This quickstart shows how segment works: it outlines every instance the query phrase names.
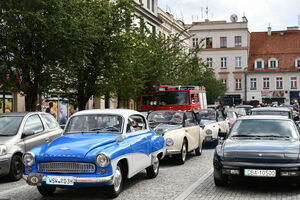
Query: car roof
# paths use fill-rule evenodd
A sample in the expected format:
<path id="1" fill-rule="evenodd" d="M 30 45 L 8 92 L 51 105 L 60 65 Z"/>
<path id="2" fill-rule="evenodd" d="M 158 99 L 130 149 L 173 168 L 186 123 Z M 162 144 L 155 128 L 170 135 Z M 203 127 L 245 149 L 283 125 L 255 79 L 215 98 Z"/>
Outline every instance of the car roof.
<path id="1" fill-rule="evenodd" d="M 0 116 L 12 116 L 23 117 L 29 114 L 38 114 L 42 112 L 8 112 L 6 113 L 1 113 Z"/>
<path id="2" fill-rule="evenodd" d="M 93 109 L 91 110 L 86 110 L 77 112 L 72 115 L 72 117 L 75 116 L 81 115 L 85 115 L 102 114 L 114 114 L 121 115 L 126 118 L 127 118 L 132 115 L 136 115 L 137 114 L 141 115 L 143 114 L 139 112 L 134 110 L 126 109 Z"/>
<path id="3" fill-rule="evenodd" d="M 263 119 L 278 120 L 287 120 L 292 121 L 292 120 L 285 116 L 275 115 L 246 115 L 248 116 L 243 116 L 238 119 L 239 120 L 255 119 Z"/>
<path id="4" fill-rule="evenodd" d="M 290 109 L 285 107 L 264 107 L 262 108 L 254 108 L 250 111 L 277 111 L 290 112 Z"/>
<path id="5" fill-rule="evenodd" d="M 249 105 L 238 105 L 240 106 L 236 106 L 236 108 L 253 108 L 255 106 Z"/>

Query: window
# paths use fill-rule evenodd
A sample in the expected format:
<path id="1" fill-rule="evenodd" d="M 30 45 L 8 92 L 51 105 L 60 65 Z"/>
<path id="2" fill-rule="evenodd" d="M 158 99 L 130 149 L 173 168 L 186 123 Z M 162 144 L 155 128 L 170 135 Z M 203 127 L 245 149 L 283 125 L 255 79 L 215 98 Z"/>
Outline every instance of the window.
<path id="1" fill-rule="evenodd" d="M 255 90 L 257 85 L 256 78 L 251 78 L 250 81 L 250 88 L 251 90 Z"/>
<path id="2" fill-rule="evenodd" d="M 208 58 L 206 59 L 208 67 L 211 68 L 212 68 L 213 59 L 212 58 Z"/>
<path id="3" fill-rule="evenodd" d="M 269 79 L 270 78 L 266 77 L 264 78 L 263 79 L 263 89 L 269 89 L 270 85 Z"/>
<path id="4" fill-rule="evenodd" d="M 220 47 L 222 48 L 226 48 L 227 46 L 227 37 L 220 37 Z"/>
<path id="5" fill-rule="evenodd" d="M 57 128 L 58 126 L 58 124 L 56 120 L 52 115 L 48 114 L 44 113 L 46 114 L 43 114 L 41 115 L 44 121 L 45 123 L 46 121 L 47 126 L 51 129 Z"/>
<path id="6" fill-rule="evenodd" d="M 242 83 L 241 80 L 242 79 L 236 79 L 236 90 L 241 90 L 242 88 L 242 84 L 240 83 Z"/>
<path id="7" fill-rule="evenodd" d="M 221 82 L 225 85 L 227 85 L 227 80 L 226 79 L 222 79 Z"/>
<path id="8" fill-rule="evenodd" d="M 147 0 L 147 8 L 150 9 L 151 8 L 150 1 L 152 0 Z"/>
<path id="9" fill-rule="evenodd" d="M 154 11 L 155 5 L 155 1 L 153 0 L 152 1 L 152 6 L 151 4 L 152 8 L 151 9 L 153 13 Z"/>
<path id="10" fill-rule="evenodd" d="M 143 1 L 144 0 L 139 0 L 139 4 L 140 2 L 142 5 Z"/>
<path id="11" fill-rule="evenodd" d="M 235 67 L 237 68 L 241 68 L 241 57 L 235 57 Z"/>
<path id="12" fill-rule="evenodd" d="M 300 57 L 296 59 L 295 62 L 295 66 L 296 68 L 300 68 Z"/>
<path id="13" fill-rule="evenodd" d="M 35 133 L 39 133 L 44 131 L 44 127 L 40 118 L 38 115 L 34 115 L 30 116 L 27 120 L 25 124 L 24 131 L 33 131 Z"/>
<path id="14" fill-rule="evenodd" d="M 206 38 L 206 48 L 212 48 L 213 44 L 212 43 L 212 39 L 213 38 L 210 37 Z"/>
<path id="15" fill-rule="evenodd" d="M 242 46 L 241 37 L 242 36 L 235 36 L 235 47 L 241 47 Z"/>
<path id="16" fill-rule="evenodd" d="M 273 58 L 269 60 L 269 68 L 271 69 L 278 68 L 278 60 L 274 58 Z"/>
<path id="17" fill-rule="evenodd" d="M 128 133 L 144 130 L 146 129 L 146 123 L 144 117 L 140 115 L 133 115 L 129 117 L 126 131 Z"/>
<path id="18" fill-rule="evenodd" d="M 291 89 L 297 89 L 297 77 L 292 77 L 290 78 L 291 82 Z"/>
<path id="19" fill-rule="evenodd" d="M 192 42 L 193 48 L 198 48 L 199 46 L 199 42 L 198 38 L 192 38 Z"/>
<path id="20" fill-rule="evenodd" d="M 276 89 L 283 89 L 283 78 L 281 77 L 277 77 L 276 80 Z"/>
<path id="21" fill-rule="evenodd" d="M 221 57 L 221 68 L 227 68 L 227 58 L 225 57 Z"/>
<path id="22" fill-rule="evenodd" d="M 257 59 L 255 62 L 255 68 L 258 69 L 263 69 L 264 67 L 264 61 L 261 59 Z"/>

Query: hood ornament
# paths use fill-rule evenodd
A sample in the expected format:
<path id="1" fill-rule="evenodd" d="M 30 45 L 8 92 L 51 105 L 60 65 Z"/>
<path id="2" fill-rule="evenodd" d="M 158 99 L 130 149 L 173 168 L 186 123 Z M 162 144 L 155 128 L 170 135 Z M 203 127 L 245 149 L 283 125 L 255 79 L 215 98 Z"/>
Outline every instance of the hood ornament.
<path id="1" fill-rule="evenodd" d="M 64 147 L 59 149 L 65 151 L 66 150 L 70 150 L 70 148 Z"/>

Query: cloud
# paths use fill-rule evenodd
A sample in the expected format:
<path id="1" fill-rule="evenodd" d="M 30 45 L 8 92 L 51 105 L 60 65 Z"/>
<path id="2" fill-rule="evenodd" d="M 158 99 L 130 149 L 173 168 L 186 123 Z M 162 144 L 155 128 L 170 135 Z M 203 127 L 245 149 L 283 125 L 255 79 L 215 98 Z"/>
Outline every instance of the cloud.
<path id="1" fill-rule="evenodd" d="M 208 16 L 209 20 L 225 20 L 229 21 L 230 15 L 234 13 L 238 15 L 240 20 L 244 13 L 250 23 L 248 23 L 250 31 L 266 31 L 269 23 L 271 24 L 273 30 L 285 30 L 287 26 L 298 26 L 298 15 L 300 15 L 300 5 L 299 0 L 158 0 L 161 8 L 170 12 L 178 19 L 182 19 L 186 23 L 190 23 L 193 21 L 202 21 L 206 18 L 206 6 L 209 10 Z"/>

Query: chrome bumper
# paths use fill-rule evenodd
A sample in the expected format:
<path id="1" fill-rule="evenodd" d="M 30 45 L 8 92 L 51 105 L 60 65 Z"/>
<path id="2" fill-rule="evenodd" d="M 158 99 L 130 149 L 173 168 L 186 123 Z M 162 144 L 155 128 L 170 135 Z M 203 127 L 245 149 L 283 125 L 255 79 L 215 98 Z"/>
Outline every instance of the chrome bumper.
<path id="1" fill-rule="evenodd" d="M 81 184 L 95 184 L 108 183 L 113 181 L 113 176 L 101 177 L 82 177 L 70 176 L 73 177 L 74 183 Z M 29 175 L 23 175 L 23 179 L 30 185 L 34 186 L 41 185 L 41 184 L 46 182 L 46 176 L 44 176 L 41 174 L 31 174 Z M 39 180 L 38 182 L 34 181 L 33 183 L 32 178 L 38 178 Z M 57 175 L 53 175 L 54 177 Z M 51 174 L 50 176 L 52 176 Z M 39 178 L 40 177 L 42 178 Z"/>
<path id="2" fill-rule="evenodd" d="M 179 150 L 167 150 L 166 153 L 166 155 L 170 155 L 179 154 L 182 152 Z"/>

